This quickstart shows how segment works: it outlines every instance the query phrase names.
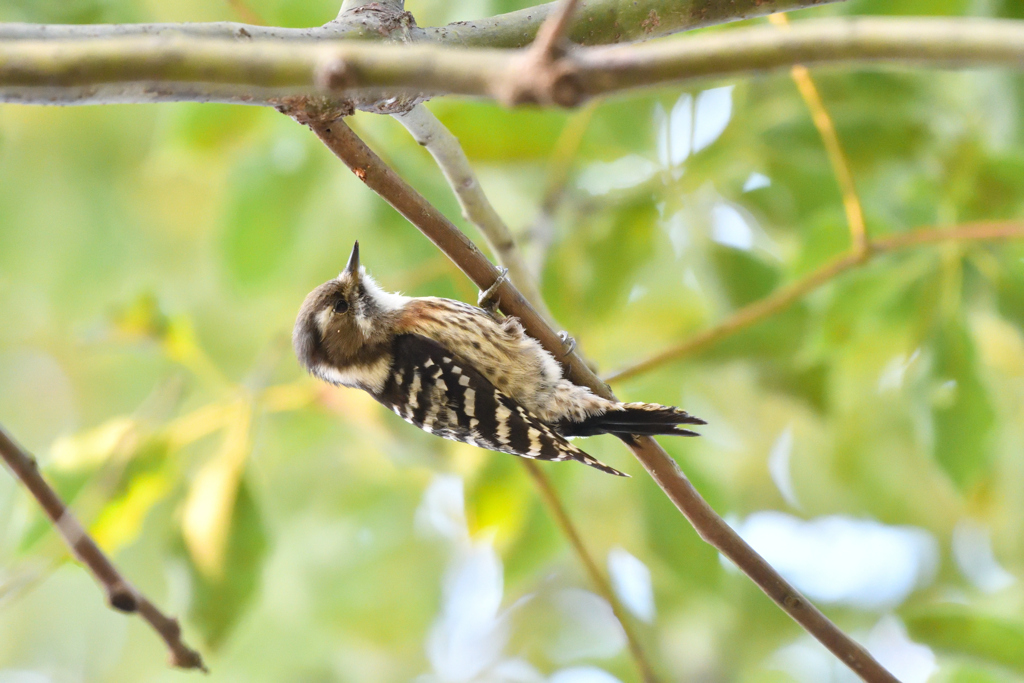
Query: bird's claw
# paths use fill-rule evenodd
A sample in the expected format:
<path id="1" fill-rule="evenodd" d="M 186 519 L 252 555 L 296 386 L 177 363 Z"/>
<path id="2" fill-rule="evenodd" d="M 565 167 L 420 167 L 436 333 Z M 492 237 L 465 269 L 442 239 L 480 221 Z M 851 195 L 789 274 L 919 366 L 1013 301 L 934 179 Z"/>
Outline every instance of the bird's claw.
<path id="1" fill-rule="evenodd" d="M 567 348 L 561 357 L 569 356 L 576 348 L 576 340 L 568 334 L 568 332 L 564 330 L 558 333 L 558 336 L 564 346 L 567 346 Z"/>
<path id="2" fill-rule="evenodd" d="M 499 274 L 494 283 L 485 290 L 481 291 L 478 297 L 478 306 L 492 313 L 496 313 L 498 303 L 496 295 L 498 290 L 502 284 L 508 280 L 508 269 L 503 267 L 499 269 Z"/>

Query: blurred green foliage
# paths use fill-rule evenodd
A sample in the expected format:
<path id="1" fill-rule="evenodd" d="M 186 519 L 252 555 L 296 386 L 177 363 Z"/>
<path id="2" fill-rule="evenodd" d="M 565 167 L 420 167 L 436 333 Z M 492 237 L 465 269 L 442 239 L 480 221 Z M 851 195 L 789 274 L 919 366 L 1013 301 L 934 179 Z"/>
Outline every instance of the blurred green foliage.
<path id="1" fill-rule="evenodd" d="M 367 267 L 387 289 L 472 300 L 476 291 L 419 233 L 368 191 L 302 127 L 268 109 L 183 104 L 85 108 L 0 108 L 0 422 L 39 456 L 46 475 L 137 586 L 183 620 L 186 639 L 201 646 L 216 680 L 408 681 L 436 666 L 425 653 L 456 555 L 416 526 L 424 493 L 436 473 L 455 473 L 464 480 L 466 526 L 477 543 L 492 542 L 504 566 L 502 609 L 527 596 L 506 651 L 545 672 L 580 663 L 596 665 L 626 682 L 637 679 L 627 651 L 618 646 L 565 661 L 554 646 L 575 629 L 564 590 L 589 587 L 581 567 L 517 460 L 420 434 L 358 392 L 327 388 L 302 375 L 288 348 L 291 325 L 304 294 L 340 269 L 355 238 Z M 865 639 L 887 610 L 901 618 L 911 639 L 933 649 L 939 681 L 1022 680 L 1024 624 L 1024 242 L 932 244 L 883 255 L 815 291 L 788 309 L 699 353 L 616 386 L 621 398 L 679 404 L 710 421 L 702 439 L 662 441 L 714 508 L 732 520 L 775 509 L 809 520 L 835 514 L 924 529 L 938 544 L 935 574 L 884 610 L 824 600 L 821 605 L 842 627 Z M 442 99 L 428 105 L 459 137 L 495 207 L 517 233 L 555 316 L 603 371 L 622 367 L 683 340 L 847 251 L 849 238 L 839 192 L 821 140 L 793 83 L 782 74 L 642 92 L 596 104 L 591 113 L 501 108 L 489 103 Z M 1024 215 L 1024 79 L 999 71 L 931 72 L 888 68 L 813 72 L 847 153 L 872 237 Z M 614 439 L 593 439 L 587 449 L 635 476 L 625 482 L 573 465 L 544 465 L 601 566 L 612 548 L 624 548 L 649 568 L 657 616 L 637 632 L 664 680 L 808 681 L 779 658 L 802 632 L 743 577 L 727 569 Z M 0 673 L 33 670 L 46 680 L 169 681 L 160 643 L 141 621 L 112 615 L 32 503 L 7 477 L 0 477 Z M 230 3 L 114 1 L 65 3 L 0 0 L 0 21 L 89 22 L 237 20 Z M 352 124 L 395 168 L 479 243 L 428 155 L 391 119 L 358 114 Z M 796 15 L 905 14 L 1024 16 L 1017 2 L 849 1 Z M 528 2 L 408 0 L 422 26 L 526 7 Z M 335 17 L 338 2 L 245 1 L 271 25 L 312 26 Z M 554 168 L 571 169 L 553 216 L 539 220 Z M 700 92 L 730 84 L 728 113 L 702 111 Z M 996 579 L 984 580 L 972 561 L 997 560 Z M 694 150 L 714 116 L 725 128 Z M 989 534 L 973 545 L 964 520 Z M 581 129 L 579 148 L 563 143 Z"/>

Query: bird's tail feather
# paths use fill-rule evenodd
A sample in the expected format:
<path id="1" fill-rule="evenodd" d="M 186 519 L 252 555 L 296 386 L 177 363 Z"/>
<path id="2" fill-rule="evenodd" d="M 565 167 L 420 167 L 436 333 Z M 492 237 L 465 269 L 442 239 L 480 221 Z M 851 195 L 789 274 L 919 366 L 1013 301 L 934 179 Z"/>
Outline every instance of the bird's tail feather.
<path id="1" fill-rule="evenodd" d="M 563 421 L 559 426 L 559 431 L 566 436 L 588 436 L 606 433 L 618 435 L 665 435 L 698 436 L 696 432 L 680 427 L 679 425 L 700 425 L 707 424 L 702 420 L 691 415 L 679 408 L 648 403 L 619 403 L 620 410 L 610 410 L 603 414 L 591 416 L 580 422 Z"/>

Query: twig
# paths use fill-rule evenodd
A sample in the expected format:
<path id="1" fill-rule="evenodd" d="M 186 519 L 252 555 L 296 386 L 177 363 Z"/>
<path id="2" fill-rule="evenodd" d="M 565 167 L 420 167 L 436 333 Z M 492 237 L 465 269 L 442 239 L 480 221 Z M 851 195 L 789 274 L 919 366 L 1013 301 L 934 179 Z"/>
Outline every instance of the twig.
<path id="1" fill-rule="evenodd" d="M 396 119 L 406 127 L 417 142 L 425 147 L 431 153 L 459 201 L 463 211 L 463 216 L 480 230 L 500 263 L 507 268 L 512 281 L 550 325 L 554 323 L 507 226 L 494 209 L 480 185 L 458 140 L 422 103 L 405 114 L 394 115 Z M 621 624 L 626 635 L 629 648 L 646 683 L 654 683 L 658 680 L 629 622 L 628 617 L 612 590 L 609 582 L 583 543 L 580 535 L 568 515 L 548 477 L 536 463 L 527 459 L 520 460 L 540 491 L 543 499 L 577 555 L 598 592 L 608 601 Z"/>
<path id="2" fill-rule="evenodd" d="M 867 18 L 806 20 L 783 32 L 766 25 L 696 36 L 686 40 L 658 41 L 619 47 L 578 48 L 554 63 L 542 80 L 522 70 L 529 65 L 522 51 L 451 47 L 422 43 L 403 45 L 360 41 L 316 42 L 232 41 L 184 36 L 129 37 L 87 40 L 0 40 L 0 101 L 35 104 L 91 104 L 112 102 L 217 101 L 276 106 L 295 98 L 330 97 L 356 99 L 360 105 L 385 107 L 394 97 L 418 99 L 445 94 L 491 97 L 509 106 L 537 101 L 575 107 L 593 96 L 697 78 L 720 77 L 805 64 L 865 63 L 879 62 L 954 67 L 1000 66 L 1024 69 L 1024 20 L 953 18 Z"/>
<path id="3" fill-rule="evenodd" d="M 534 460 L 523 459 L 523 464 L 528 473 L 534 481 L 551 513 L 579 559 L 589 579 L 599 593 L 610 605 L 624 632 L 630 652 L 645 683 L 657 683 L 659 679 L 646 655 L 632 626 L 632 621 L 615 594 L 607 577 L 594 560 L 562 503 L 549 478 Z"/>
<path id="4" fill-rule="evenodd" d="M 842 195 L 844 209 L 852 240 L 853 250 L 857 253 L 864 253 L 867 248 L 867 235 L 862 208 L 847 158 L 842 148 L 832 119 L 825 107 L 819 92 L 807 68 L 797 63 L 791 69 L 791 75 L 812 116 L 812 120 L 822 139 Z M 771 14 L 768 18 L 773 25 L 788 29 L 790 25 L 786 14 Z"/>
<path id="5" fill-rule="evenodd" d="M 572 69 L 568 67 L 569 61 L 564 59 L 570 44 L 565 35 L 578 0 L 563 0 L 540 27 L 533 43 L 522 53 L 514 56 L 506 77 L 494 92 L 500 101 L 511 103 L 526 103 L 555 104 L 563 106 L 576 106 L 580 100 L 579 92 L 580 88 Z"/>
<path id="6" fill-rule="evenodd" d="M 897 682 L 868 652 L 845 634 L 791 586 L 708 505 L 681 471 L 675 461 L 650 437 L 638 437 L 629 447 L 651 476 L 695 528 L 701 537 L 731 560 L 789 615 L 866 681 Z M 364 182 L 410 221 L 459 266 L 478 287 L 485 288 L 495 280 L 497 270 L 470 241 L 434 207 L 385 165 L 342 121 L 299 115 L 300 119 Z M 529 333 L 551 352 L 561 353 L 561 339 L 507 280 L 496 292 L 501 310 L 518 318 Z M 562 357 L 569 378 L 608 398 L 614 398 L 609 390 L 574 352 Z"/>
<path id="7" fill-rule="evenodd" d="M 568 41 L 566 35 L 569 30 L 571 18 L 578 4 L 578 0 L 561 0 L 561 2 L 540 27 L 530 49 L 547 60 L 553 61 L 565 53 L 563 43 Z"/>
<path id="8" fill-rule="evenodd" d="M 1024 238 L 1024 222 L 995 221 L 974 223 L 947 230 L 921 229 L 907 234 L 878 238 L 868 241 L 866 251 L 859 253 L 853 251 L 834 260 L 815 271 L 767 296 L 740 309 L 724 321 L 692 336 L 683 342 L 642 361 L 605 376 L 605 381 L 610 383 L 621 382 L 665 364 L 686 357 L 710 347 L 722 339 L 780 312 L 796 301 L 847 271 L 859 266 L 876 255 L 926 244 L 948 241 L 977 241 Z"/>
<path id="9" fill-rule="evenodd" d="M 181 629 L 177 620 L 162 613 L 140 592 L 126 581 L 54 491 L 43 478 L 33 457 L 27 453 L 0 426 L 0 455 L 15 475 L 35 498 L 54 525 L 73 554 L 92 574 L 105 591 L 109 605 L 116 610 L 127 613 L 137 612 L 163 639 L 169 651 L 172 664 L 177 667 L 207 671 L 200 654 L 186 645 L 181 639 Z"/>
<path id="10" fill-rule="evenodd" d="M 493 207 L 481 187 L 458 140 L 424 105 L 420 104 L 406 113 L 394 116 L 412 135 L 419 144 L 425 147 L 435 160 L 459 201 L 464 218 L 478 228 L 500 264 L 509 269 L 508 274 L 517 287 L 536 308 L 550 325 L 556 325 L 545 305 L 531 273 L 516 245 L 510 230 Z"/>

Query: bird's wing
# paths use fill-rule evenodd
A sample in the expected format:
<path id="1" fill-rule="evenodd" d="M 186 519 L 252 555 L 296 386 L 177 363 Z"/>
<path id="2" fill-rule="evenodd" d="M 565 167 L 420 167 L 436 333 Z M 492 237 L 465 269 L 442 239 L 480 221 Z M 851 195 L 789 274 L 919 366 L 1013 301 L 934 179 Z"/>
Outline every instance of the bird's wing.
<path id="1" fill-rule="evenodd" d="M 442 437 L 528 458 L 556 461 L 573 459 L 609 473 L 624 476 L 573 445 L 551 427 L 500 390 L 470 364 L 434 340 L 418 334 L 403 334 L 396 337 L 393 352 L 393 366 L 383 389 L 375 398 L 411 424 Z"/>

